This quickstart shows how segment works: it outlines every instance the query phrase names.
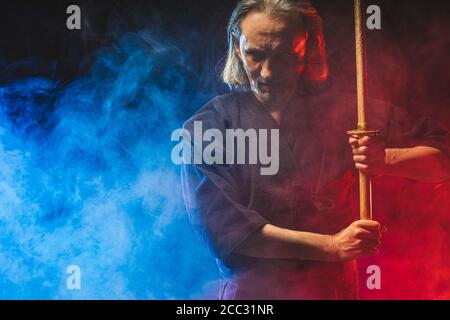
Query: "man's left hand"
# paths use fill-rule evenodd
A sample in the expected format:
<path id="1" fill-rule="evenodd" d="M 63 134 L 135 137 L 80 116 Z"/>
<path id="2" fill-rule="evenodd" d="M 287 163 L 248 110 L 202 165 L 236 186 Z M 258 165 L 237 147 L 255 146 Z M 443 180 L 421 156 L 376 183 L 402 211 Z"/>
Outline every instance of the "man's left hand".
<path id="1" fill-rule="evenodd" d="M 353 159 L 355 163 L 355 167 L 361 172 L 366 174 L 375 175 L 382 175 L 386 166 L 385 159 L 386 156 L 385 145 L 383 141 L 379 136 L 375 137 L 365 136 L 358 138 L 358 136 L 351 136 L 349 139 L 349 143 L 351 146 L 353 155 Z"/>

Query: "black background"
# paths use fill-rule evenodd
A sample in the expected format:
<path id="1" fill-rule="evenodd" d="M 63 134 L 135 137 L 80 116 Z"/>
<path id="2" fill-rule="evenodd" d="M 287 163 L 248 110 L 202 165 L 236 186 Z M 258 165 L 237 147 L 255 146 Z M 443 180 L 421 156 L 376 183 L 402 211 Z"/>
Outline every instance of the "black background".
<path id="1" fill-rule="evenodd" d="M 150 29 L 157 34 L 167 37 L 190 52 L 196 72 L 212 75 L 208 79 L 211 90 L 226 91 L 226 87 L 220 84 L 217 77 L 225 54 L 226 44 L 225 34 L 227 19 L 236 1 L 201 0 L 167 1 L 24 1 L 20 0 L 0 4 L 0 85 L 19 78 L 38 75 L 43 75 L 66 83 L 88 72 L 98 48 L 110 45 L 116 39 L 115 34 Z M 404 105 L 408 105 L 411 110 L 435 118 L 447 127 L 450 123 L 448 108 L 450 97 L 449 83 L 450 71 L 448 59 L 450 55 L 449 22 L 450 5 L 448 1 L 375 0 L 365 3 L 380 5 L 382 12 L 382 30 L 367 31 L 367 42 L 370 95 Z M 343 90 L 354 91 L 353 0 L 315 0 L 315 4 L 323 18 L 331 72 L 342 78 Z M 69 4 L 78 4 L 82 11 L 82 31 L 70 31 L 65 27 L 67 16 L 66 9 Z"/>

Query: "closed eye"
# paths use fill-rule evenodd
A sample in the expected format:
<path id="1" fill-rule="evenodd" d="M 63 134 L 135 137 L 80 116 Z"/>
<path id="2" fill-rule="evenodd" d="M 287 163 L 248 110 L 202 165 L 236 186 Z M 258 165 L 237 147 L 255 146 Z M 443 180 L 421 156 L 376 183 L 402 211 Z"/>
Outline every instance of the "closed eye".
<path id="1" fill-rule="evenodd" d="M 254 62 L 258 62 L 264 60 L 266 56 L 264 52 L 263 51 L 249 50 L 245 52 Z"/>

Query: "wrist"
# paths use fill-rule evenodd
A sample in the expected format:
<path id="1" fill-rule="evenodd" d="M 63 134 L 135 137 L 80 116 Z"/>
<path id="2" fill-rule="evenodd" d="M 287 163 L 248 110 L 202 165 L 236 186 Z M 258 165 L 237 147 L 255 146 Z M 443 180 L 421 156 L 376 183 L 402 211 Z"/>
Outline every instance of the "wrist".
<path id="1" fill-rule="evenodd" d="M 337 248 L 336 242 L 335 241 L 335 237 L 332 235 L 325 235 L 326 239 L 325 241 L 326 245 L 325 249 L 326 255 L 326 259 L 327 261 L 336 262 L 340 260 L 339 258 L 339 254 Z"/>
<path id="2" fill-rule="evenodd" d="M 394 172 L 395 174 L 395 168 L 396 158 L 395 153 L 392 152 L 392 149 L 385 149 L 385 153 L 383 170 L 383 175 L 393 175 Z"/>

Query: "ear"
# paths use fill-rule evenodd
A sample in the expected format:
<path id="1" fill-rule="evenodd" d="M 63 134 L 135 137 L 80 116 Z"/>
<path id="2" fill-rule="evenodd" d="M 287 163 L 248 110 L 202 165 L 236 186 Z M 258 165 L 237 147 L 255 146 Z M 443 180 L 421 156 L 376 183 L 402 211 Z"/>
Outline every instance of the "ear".
<path id="1" fill-rule="evenodd" d="M 232 35 L 233 39 L 233 44 L 236 55 L 242 60 L 242 57 L 240 47 L 240 41 L 236 34 L 233 31 Z"/>

